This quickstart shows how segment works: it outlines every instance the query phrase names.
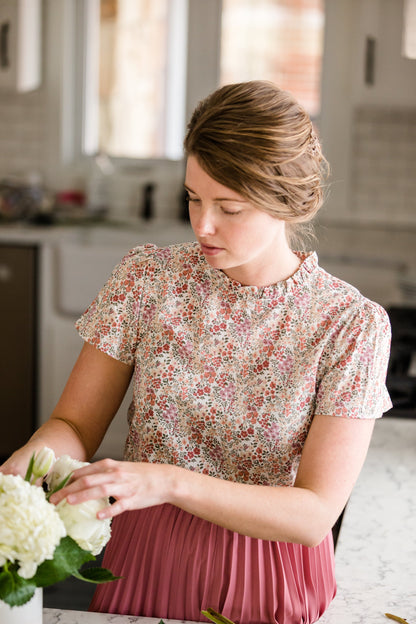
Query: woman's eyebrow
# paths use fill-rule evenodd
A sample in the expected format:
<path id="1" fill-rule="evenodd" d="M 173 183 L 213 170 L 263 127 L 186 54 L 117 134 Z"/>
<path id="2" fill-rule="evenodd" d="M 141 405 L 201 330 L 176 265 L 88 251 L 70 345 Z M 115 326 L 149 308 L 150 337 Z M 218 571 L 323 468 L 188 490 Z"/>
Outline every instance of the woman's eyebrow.
<path id="1" fill-rule="evenodd" d="M 248 203 L 248 201 L 241 198 L 219 197 L 214 199 L 214 201 L 226 201 L 242 203 Z M 198 194 L 185 184 L 184 183 L 184 188 L 189 192 L 195 194 L 193 195 L 198 195 Z"/>
<path id="2" fill-rule="evenodd" d="M 188 191 L 192 193 L 196 194 L 195 191 L 194 191 L 189 187 L 185 184 L 184 183 L 184 188 Z"/>

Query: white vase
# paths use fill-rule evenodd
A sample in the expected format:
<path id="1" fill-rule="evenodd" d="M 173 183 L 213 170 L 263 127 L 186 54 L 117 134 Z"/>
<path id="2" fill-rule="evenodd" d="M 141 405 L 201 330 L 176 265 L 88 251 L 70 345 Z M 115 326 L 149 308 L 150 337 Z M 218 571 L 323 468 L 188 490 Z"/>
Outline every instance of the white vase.
<path id="1" fill-rule="evenodd" d="M 8 604 L 0 600 L 0 624 L 42 624 L 43 600 L 43 592 L 42 588 L 37 588 L 34 595 L 30 601 L 21 606 L 10 607 Z"/>

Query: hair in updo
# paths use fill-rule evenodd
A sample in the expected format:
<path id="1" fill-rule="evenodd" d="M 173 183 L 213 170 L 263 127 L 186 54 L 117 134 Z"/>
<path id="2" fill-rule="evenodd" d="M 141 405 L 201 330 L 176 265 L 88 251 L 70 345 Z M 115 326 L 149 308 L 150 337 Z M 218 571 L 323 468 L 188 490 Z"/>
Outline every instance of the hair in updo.
<path id="1" fill-rule="evenodd" d="M 200 165 L 213 179 L 238 193 L 257 207 L 275 217 L 286 221 L 289 226 L 310 221 L 315 215 L 323 203 L 323 182 L 327 169 L 327 162 L 322 153 L 320 144 L 309 116 L 292 95 L 268 81 L 251 81 L 222 86 L 198 104 L 190 120 L 184 142 L 185 153 L 196 157 Z"/>

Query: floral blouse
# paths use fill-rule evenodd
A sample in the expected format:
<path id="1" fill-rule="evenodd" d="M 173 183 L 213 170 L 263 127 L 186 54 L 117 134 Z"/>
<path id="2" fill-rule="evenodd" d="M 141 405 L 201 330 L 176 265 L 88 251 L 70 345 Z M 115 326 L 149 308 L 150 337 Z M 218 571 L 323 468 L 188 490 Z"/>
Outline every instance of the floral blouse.
<path id="1" fill-rule="evenodd" d="M 270 485 L 292 485 L 312 418 L 316 413 L 349 418 L 376 418 L 392 406 L 385 385 L 390 342 L 390 327 L 387 314 L 379 305 L 366 299 L 352 286 L 332 276 L 319 267 L 316 253 L 298 254 L 303 261 L 296 273 L 285 281 L 266 287 L 243 286 L 207 263 L 197 243 L 186 243 L 163 248 L 147 245 L 133 249 L 115 269 L 105 286 L 76 324 L 82 338 L 115 359 L 134 365 L 133 399 L 129 412 L 129 431 L 125 451 L 125 460 L 170 463 L 222 478 L 246 483 Z"/>

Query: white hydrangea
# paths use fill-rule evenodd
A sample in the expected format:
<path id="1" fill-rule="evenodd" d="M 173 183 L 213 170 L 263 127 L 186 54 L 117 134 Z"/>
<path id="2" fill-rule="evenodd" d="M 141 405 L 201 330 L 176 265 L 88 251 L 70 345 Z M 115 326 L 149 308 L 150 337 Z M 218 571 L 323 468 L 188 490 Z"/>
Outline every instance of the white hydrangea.
<path id="1" fill-rule="evenodd" d="M 0 568 L 8 561 L 19 563 L 18 574 L 24 579 L 32 578 L 36 572 L 38 566 L 47 559 L 53 559 L 55 548 L 66 534 L 66 529 L 55 507 L 47 501 L 42 488 L 28 483 L 22 477 L 0 473 Z"/>
<path id="2" fill-rule="evenodd" d="M 68 535 L 77 542 L 80 547 L 90 552 L 94 555 L 98 555 L 109 540 L 111 535 L 111 519 L 99 520 L 96 516 L 97 512 L 109 504 L 108 498 L 103 498 L 96 500 L 91 500 L 76 505 L 67 503 L 65 498 L 56 507 L 61 518 L 64 523 Z M 58 486 L 70 473 L 79 468 L 88 465 L 88 462 L 81 462 L 72 458 L 68 455 L 64 455 L 57 460 L 46 478 L 49 489 L 52 490 Z"/>

